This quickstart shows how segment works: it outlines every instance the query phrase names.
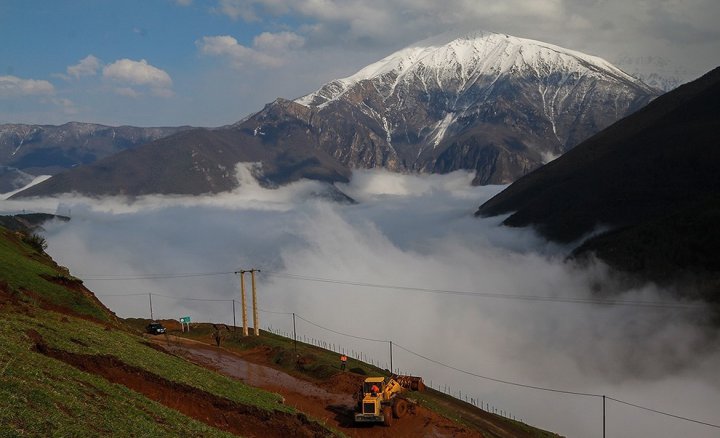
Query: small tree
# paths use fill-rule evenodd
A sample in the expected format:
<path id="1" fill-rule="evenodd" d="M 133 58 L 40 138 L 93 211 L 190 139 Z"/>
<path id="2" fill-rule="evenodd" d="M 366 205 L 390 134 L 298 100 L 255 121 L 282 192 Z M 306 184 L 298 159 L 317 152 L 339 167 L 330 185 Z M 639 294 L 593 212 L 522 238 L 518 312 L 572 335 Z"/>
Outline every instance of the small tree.
<path id="1" fill-rule="evenodd" d="M 23 236 L 23 241 L 39 252 L 44 252 L 47 248 L 47 243 L 45 238 L 35 233 L 31 233 L 33 234 Z"/>

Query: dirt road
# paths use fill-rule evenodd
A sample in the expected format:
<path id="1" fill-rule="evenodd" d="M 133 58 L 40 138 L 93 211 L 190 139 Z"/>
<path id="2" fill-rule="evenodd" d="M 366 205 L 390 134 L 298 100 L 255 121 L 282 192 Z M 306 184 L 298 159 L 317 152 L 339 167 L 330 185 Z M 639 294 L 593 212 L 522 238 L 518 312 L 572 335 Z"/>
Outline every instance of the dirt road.
<path id="1" fill-rule="evenodd" d="M 241 380 L 250 385 L 280 394 L 285 398 L 285 403 L 302 411 L 351 437 L 427 437 L 450 438 L 483 437 L 479 432 L 472 431 L 420 406 L 405 417 L 396 420 L 389 429 L 380 425 L 356 425 L 353 420 L 354 402 L 352 395 L 364 377 L 350 373 L 339 374 L 324 382 L 316 383 L 298 378 L 258 362 L 262 362 L 263 355 L 255 351 L 237 353 L 195 341 L 170 336 L 165 339 L 161 338 L 153 338 L 153 342 L 170 352 L 231 377 Z"/>

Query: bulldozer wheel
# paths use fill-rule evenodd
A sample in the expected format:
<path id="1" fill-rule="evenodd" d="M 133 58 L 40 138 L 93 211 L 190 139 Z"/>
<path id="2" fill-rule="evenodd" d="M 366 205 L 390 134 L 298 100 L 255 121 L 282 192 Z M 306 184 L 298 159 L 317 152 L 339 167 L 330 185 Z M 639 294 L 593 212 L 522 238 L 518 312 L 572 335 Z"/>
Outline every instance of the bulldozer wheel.
<path id="1" fill-rule="evenodd" d="M 385 406 L 383 409 L 384 423 L 383 421 L 384 426 L 389 427 L 392 425 L 392 410 L 390 406 Z"/>
<path id="2" fill-rule="evenodd" d="M 406 415 L 408 408 L 407 401 L 401 398 L 399 398 L 394 401 L 393 406 L 393 413 L 396 418 L 401 418 Z"/>

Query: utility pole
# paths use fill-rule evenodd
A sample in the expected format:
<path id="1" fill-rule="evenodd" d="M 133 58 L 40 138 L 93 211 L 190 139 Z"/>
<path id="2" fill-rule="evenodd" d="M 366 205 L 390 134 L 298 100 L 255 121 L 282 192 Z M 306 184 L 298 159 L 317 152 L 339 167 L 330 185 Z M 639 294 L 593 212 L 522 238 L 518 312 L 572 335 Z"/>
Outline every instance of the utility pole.
<path id="1" fill-rule="evenodd" d="M 236 320 L 235 305 L 235 301 L 233 298 L 232 302 L 233 316 L 233 332 L 235 331 L 236 327 Z"/>
<path id="2" fill-rule="evenodd" d="M 235 272 L 235 274 L 240 274 L 241 295 L 242 318 L 243 330 L 243 336 L 248 336 L 247 316 L 246 301 L 245 290 L 244 277 L 244 273 L 248 271 L 240 270 Z"/>
<path id="3" fill-rule="evenodd" d="M 392 375 L 394 373 L 393 368 L 393 354 L 392 341 L 389 341 L 390 347 L 390 371 Z"/>
<path id="4" fill-rule="evenodd" d="M 256 291 L 255 272 L 261 272 L 257 269 L 250 269 L 251 277 L 252 294 L 253 304 L 253 314 L 254 336 L 260 336 L 259 329 L 259 318 L 257 300 Z"/>
<path id="5" fill-rule="evenodd" d="M 150 311 L 151 315 L 151 321 L 154 321 L 153 311 L 152 304 L 152 295 L 151 293 L 147 294 L 149 295 Z"/>
<path id="6" fill-rule="evenodd" d="M 604 395 L 602 396 L 603 402 L 603 438 L 607 437 L 606 436 L 606 396 Z"/>
<path id="7" fill-rule="evenodd" d="M 294 347 L 295 353 L 297 353 L 297 340 L 296 329 L 295 318 L 295 314 L 293 311 L 292 315 L 293 319 L 293 329 Z"/>

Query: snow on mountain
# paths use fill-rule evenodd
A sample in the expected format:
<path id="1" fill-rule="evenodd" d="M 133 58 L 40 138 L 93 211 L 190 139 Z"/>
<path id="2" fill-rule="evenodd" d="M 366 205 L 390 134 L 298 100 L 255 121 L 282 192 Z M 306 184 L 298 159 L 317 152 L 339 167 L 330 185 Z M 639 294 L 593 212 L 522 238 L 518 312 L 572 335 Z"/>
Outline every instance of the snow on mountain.
<path id="1" fill-rule="evenodd" d="M 428 39 L 396 52 L 377 62 L 369 65 L 349 77 L 330 82 L 317 91 L 300 98 L 295 101 L 307 106 L 322 106 L 341 96 L 360 81 L 377 79 L 388 83 L 387 91 L 393 92 L 398 84 L 419 78 L 424 83 L 442 87 L 460 79 L 460 89 L 465 89 L 474 84 L 482 76 L 500 77 L 506 75 L 522 75 L 530 72 L 540 75 L 559 71 L 574 72 L 593 77 L 608 75 L 624 81 L 628 81 L 651 90 L 645 84 L 603 59 L 543 42 L 490 32 L 477 32 L 458 37 L 450 33 Z"/>
<path id="2" fill-rule="evenodd" d="M 370 132 L 347 137 L 352 144 L 351 154 L 332 148 L 328 151 L 354 167 L 384 166 L 396 170 L 443 172 L 459 168 L 475 168 L 478 172 L 476 183 L 507 183 L 545 162 L 548 156 L 559 156 L 586 138 L 641 107 L 658 95 L 659 90 L 649 86 L 603 59 L 542 42 L 489 32 L 476 32 L 460 36 L 448 33 L 422 41 L 398 51 L 348 77 L 329 82 L 318 90 L 294 101 L 331 118 L 343 113 L 357 124 L 361 121 Z"/>

